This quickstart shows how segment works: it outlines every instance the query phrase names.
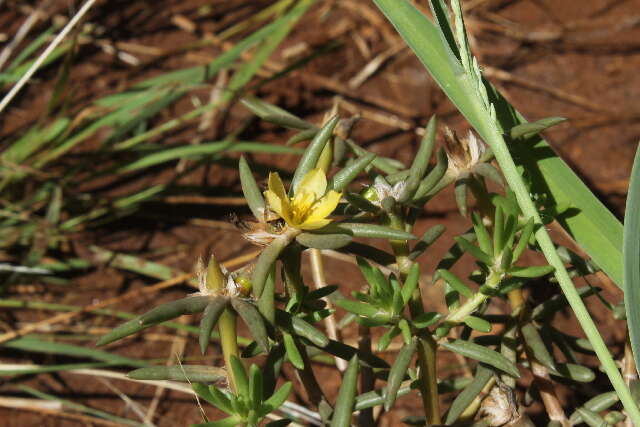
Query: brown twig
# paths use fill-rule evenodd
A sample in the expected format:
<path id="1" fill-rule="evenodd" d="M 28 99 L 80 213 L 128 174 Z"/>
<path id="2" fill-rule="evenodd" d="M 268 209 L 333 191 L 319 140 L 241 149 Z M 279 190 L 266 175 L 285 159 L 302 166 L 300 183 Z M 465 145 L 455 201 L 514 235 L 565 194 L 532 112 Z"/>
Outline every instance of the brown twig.
<path id="1" fill-rule="evenodd" d="M 316 249 L 310 249 L 309 254 L 314 285 L 318 289 L 327 286 L 326 279 L 324 273 L 321 250 Z M 324 321 L 328 338 L 335 340 L 339 340 L 336 324 L 335 317 L 332 313 L 324 319 Z M 335 358 L 336 366 L 340 372 L 344 372 L 347 367 L 346 361 L 336 356 Z M 330 310 L 332 305 L 329 299 L 326 297 L 323 299 L 327 305 L 326 308 Z"/>
<path id="2" fill-rule="evenodd" d="M 124 424 L 109 421 L 98 418 L 67 412 L 62 410 L 54 409 L 52 404 L 56 403 L 61 406 L 58 402 L 52 402 L 47 400 L 18 398 L 4 397 L 0 397 L 0 406 L 13 409 L 22 410 L 27 410 L 49 416 L 65 418 L 73 420 L 90 425 L 97 425 L 109 427 L 122 427 Z"/>

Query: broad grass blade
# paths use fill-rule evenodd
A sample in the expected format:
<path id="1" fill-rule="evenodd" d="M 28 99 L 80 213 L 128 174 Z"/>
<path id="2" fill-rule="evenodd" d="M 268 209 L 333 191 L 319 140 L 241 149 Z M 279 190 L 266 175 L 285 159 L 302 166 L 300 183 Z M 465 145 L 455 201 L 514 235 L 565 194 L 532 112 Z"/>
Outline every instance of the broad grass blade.
<path id="1" fill-rule="evenodd" d="M 634 358 L 637 370 L 640 366 L 640 214 L 640 146 L 638 146 L 631 174 L 626 207 L 624 225 L 624 244 L 623 248 L 624 258 L 624 298 L 628 329 Z"/>

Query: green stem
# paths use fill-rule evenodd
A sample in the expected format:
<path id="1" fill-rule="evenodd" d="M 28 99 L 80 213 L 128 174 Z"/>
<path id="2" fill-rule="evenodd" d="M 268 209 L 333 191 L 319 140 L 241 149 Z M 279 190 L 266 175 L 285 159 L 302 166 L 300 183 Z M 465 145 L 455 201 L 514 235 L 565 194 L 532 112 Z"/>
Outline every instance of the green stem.
<path id="1" fill-rule="evenodd" d="M 236 312 L 227 307 L 221 315 L 218 322 L 218 327 L 223 355 L 229 384 L 234 393 L 237 393 L 236 382 L 231 365 L 231 359 L 233 355 L 239 358 L 239 353 L 237 337 L 237 331 Z M 206 281 L 206 286 L 212 293 L 225 294 L 227 279 L 220 266 L 212 255 L 207 268 Z"/>
<path id="2" fill-rule="evenodd" d="M 417 362 L 421 373 L 419 381 L 421 394 L 426 418 L 428 424 L 441 424 L 442 420 L 439 405 L 439 398 L 437 386 L 437 344 L 431 335 L 427 330 L 415 332 L 419 338 L 417 349 L 418 358 Z M 390 242 L 395 255 L 401 280 L 404 282 L 413 262 L 409 257 L 410 251 L 407 241 L 398 241 L 394 240 Z M 410 314 L 414 319 L 425 312 L 419 285 L 414 292 L 409 303 Z M 405 230 L 404 221 L 394 214 L 389 214 L 390 226 L 397 229 Z"/>
<path id="3" fill-rule="evenodd" d="M 489 295 L 479 292 L 469 299 L 463 304 L 449 313 L 449 314 L 445 319 L 444 323 L 449 324 L 453 326 L 464 321 L 466 317 L 470 315 L 477 310 L 479 306 L 489 298 Z M 500 283 L 502 276 L 499 272 L 491 271 L 484 284 L 489 287 L 495 289 Z"/>
<path id="4" fill-rule="evenodd" d="M 237 340 L 237 324 L 236 320 L 237 316 L 233 310 L 227 309 L 221 314 L 218 322 L 218 326 L 223 356 L 227 372 L 229 385 L 235 394 L 237 392 L 236 383 L 231 366 L 231 357 L 233 356 L 240 357 Z"/>

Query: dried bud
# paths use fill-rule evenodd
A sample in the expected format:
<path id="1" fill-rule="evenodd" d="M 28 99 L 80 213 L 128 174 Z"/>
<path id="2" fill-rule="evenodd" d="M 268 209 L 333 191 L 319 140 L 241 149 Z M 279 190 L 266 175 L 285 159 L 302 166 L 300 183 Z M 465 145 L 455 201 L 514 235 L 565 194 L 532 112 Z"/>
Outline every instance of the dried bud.
<path id="1" fill-rule="evenodd" d="M 386 180 L 382 179 L 376 179 L 373 187 L 374 193 L 374 197 L 370 200 L 373 204 L 383 208 L 383 202 L 388 199 L 392 199 L 395 201 L 399 200 L 403 192 L 406 185 L 406 181 L 400 181 L 392 186 L 388 184 Z"/>
<path id="2" fill-rule="evenodd" d="M 463 139 L 459 139 L 454 131 L 447 127 L 445 127 L 444 147 L 448 158 L 449 171 L 452 175 L 457 176 L 473 172 L 473 168 L 480 163 L 481 158 L 486 149 L 483 143 L 470 131 L 468 137 Z"/>
<path id="3" fill-rule="evenodd" d="M 518 407 L 514 393 L 512 389 L 504 384 L 499 383 L 492 388 L 490 394 L 482 401 L 479 416 L 486 417 L 492 427 L 511 426 L 520 425 L 518 424 L 513 424 L 521 418 L 518 411 Z"/>
<path id="4" fill-rule="evenodd" d="M 241 292 L 241 288 L 236 282 L 233 276 L 223 265 L 219 264 L 212 254 L 207 267 L 205 268 L 202 259 L 198 259 L 196 267 L 196 273 L 198 281 L 199 292 L 197 294 L 204 296 L 216 296 L 223 295 L 231 297 L 239 296 Z"/>

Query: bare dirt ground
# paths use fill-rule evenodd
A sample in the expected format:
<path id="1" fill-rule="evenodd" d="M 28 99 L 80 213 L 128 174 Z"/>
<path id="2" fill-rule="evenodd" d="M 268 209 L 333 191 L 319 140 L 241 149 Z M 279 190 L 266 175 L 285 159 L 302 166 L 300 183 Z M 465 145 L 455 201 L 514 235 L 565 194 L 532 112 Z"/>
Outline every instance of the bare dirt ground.
<path id="1" fill-rule="evenodd" d="M 467 20 L 474 49 L 488 77 L 526 117 L 533 120 L 551 116 L 564 116 L 570 120 L 547 133 L 548 139 L 618 216 L 622 214 L 630 169 L 640 132 L 640 27 L 639 0 L 541 0 L 476 0 L 463 2 L 468 7 Z M 317 122 L 338 96 L 342 98 L 342 113 L 363 115 L 353 137 L 368 149 L 409 162 L 417 146 L 416 126 L 423 126 L 432 114 L 437 114 L 441 122 L 463 132 L 468 126 L 371 2 L 359 0 L 319 0 L 280 48 L 264 71 L 270 74 L 317 47 L 332 43 L 336 46 L 285 77 L 261 86 L 256 95 Z M 178 52 L 173 49 L 196 42 L 271 4 L 267 1 L 119 1 L 99 2 L 87 21 L 103 28 L 102 36 L 78 47 L 72 70 L 72 104 L 80 108 L 99 94 L 111 93 L 159 72 L 205 63 L 221 51 L 215 47 Z M 212 250 L 220 260 L 231 259 L 254 249 L 235 232 L 192 220 L 226 220 L 228 213 L 249 214 L 244 207 L 183 203 L 149 205 L 149 211 L 159 210 L 152 220 L 127 221 L 76 234 L 72 245 L 78 256 L 86 256 L 91 244 L 136 255 L 190 272 L 197 257 Z M 114 392 L 113 386 L 144 406 L 151 403 L 156 389 L 146 386 L 71 374 L 34 376 L 27 384 L 123 416 L 131 416 L 131 411 Z M 154 283 L 105 265 L 77 279 L 71 288 L 10 289 L 10 296 L 84 305 Z M 51 81 L 56 69 L 44 69 L 4 116 L 0 133 L 4 136 L 24 127 L 40 114 L 52 92 Z M 434 223 L 445 223 L 448 234 L 421 260 L 430 275 L 437 259 L 451 244 L 451 237 L 467 229 L 468 221 L 460 217 L 449 193 L 432 202 L 418 224 L 418 233 Z M 108 350 L 146 359 L 169 357 L 178 350 L 180 341 L 159 327 L 148 333 L 112 345 Z M 159 426 L 178 426 L 201 421 L 201 415 L 192 397 L 166 390 L 160 396 L 154 422 Z M 241 106 L 235 105 L 204 132 L 197 131 L 198 123 L 164 137 L 167 142 L 211 140 L 240 125 L 250 114 Z M 76 426 L 85 422 L 29 411 L 0 408 L 1 426 Z M 237 176 L 232 169 L 213 166 L 204 174 L 188 177 L 183 184 L 208 182 L 212 195 L 239 195 Z M 123 303 L 116 308 L 136 312 L 192 291 L 187 286 L 178 286 Z M 361 280 L 353 267 L 336 261 L 328 261 L 328 280 L 351 289 L 361 285 Z M 255 123 L 242 134 L 244 139 L 260 141 L 285 141 L 289 134 L 269 124 Z M 11 36 L 26 17 L 18 2 L 6 2 L 0 15 L 0 29 Z M 382 418 L 382 425 L 398 425 L 403 416 L 415 415 L 421 406 L 415 397 L 400 399 L 395 413 Z M 623 329 L 603 315 L 601 325 L 615 353 L 621 351 Z M 114 325 L 113 319 L 104 319 L 100 326 L 81 316 L 70 325 L 95 335 Z M 46 8 L 48 14 L 66 14 L 80 4 L 61 0 Z M 386 58 L 376 72 L 359 82 L 358 77 L 367 64 L 379 57 Z M 271 158 L 261 155 L 254 158 L 288 170 L 292 157 Z M 140 65 L 131 65 L 103 46 L 111 45 L 138 58 Z M 141 176 L 133 185 L 141 186 L 167 179 L 166 171 L 156 176 Z M 4 322 L 14 323 L 27 320 L 19 310 L 0 315 Z M 322 373 L 328 394 L 336 393 L 338 377 Z M 195 339 L 185 340 L 184 356 L 198 356 Z M 9 350 L 0 350 L 2 361 L 17 361 Z M 179 114 L 191 107 L 182 102 L 170 114 Z M 439 300 L 437 289 L 425 289 L 430 300 Z M 13 380 L 1 380 L 2 390 L 12 390 Z M 52 362 L 54 357 L 43 355 L 32 363 Z M 607 288 L 614 302 L 622 298 L 618 291 Z M 205 102 L 210 88 L 194 93 Z M 542 290 L 535 297 L 546 297 L 556 290 Z M 602 306 L 592 305 L 597 318 Z M 41 312 L 40 320 L 51 314 Z M 570 407 L 572 396 L 565 396 Z M 417 2 L 426 10 L 425 1 Z"/>

